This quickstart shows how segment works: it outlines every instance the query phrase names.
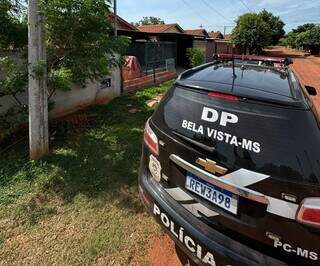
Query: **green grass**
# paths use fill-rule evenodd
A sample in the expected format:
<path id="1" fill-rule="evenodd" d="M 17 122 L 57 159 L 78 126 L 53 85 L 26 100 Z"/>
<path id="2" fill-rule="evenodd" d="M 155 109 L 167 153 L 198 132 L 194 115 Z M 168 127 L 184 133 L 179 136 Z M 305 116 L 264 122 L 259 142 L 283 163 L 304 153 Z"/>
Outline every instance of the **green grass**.
<path id="1" fill-rule="evenodd" d="M 107 105 L 91 108 L 85 112 L 98 115 L 94 124 L 81 131 L 58 127 L 55 139 L 51 144 L 52 150 L 51 155 L 40 161 L 28 161 L 26 144 L 20 144 L 0 156 L 0 264 L 21 264 L 46 265 L 50 264 L 67 265 L 112 265 L 144 264 L 144 256 L 148 247 L 150 235 L 159 234 L 159 228 L 145 211 L 138 196 L 137 180 L 143 130 L 145 122 L 154 110 L 146 106 L 145 102 L 157 94 L 165 92 L 172 83 L 168 82 L 136 93 L 119 97 Z M 138 110 L 133 115 L 128 111 L 134 108 Z"/>

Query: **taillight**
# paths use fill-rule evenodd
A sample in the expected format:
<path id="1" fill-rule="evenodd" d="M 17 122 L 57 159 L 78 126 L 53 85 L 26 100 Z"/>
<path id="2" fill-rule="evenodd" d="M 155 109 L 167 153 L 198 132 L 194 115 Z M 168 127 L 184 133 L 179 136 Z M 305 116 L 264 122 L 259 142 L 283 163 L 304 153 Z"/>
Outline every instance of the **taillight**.
<path id="1" fill-rule="evenodd" d="M 320 198 L 307 198 L 302 201 L 302 202 L 296 216 L 296 220 L 301 223 L 312 226 L 316 227 L 320 227 Z"/>
<path id="2" fill-rule="evenodd" d="M 234 95 L 218 92 L 210 92 L 209 91 L 208 96 L 218 98 L 232 101 L 236 101 L 239 100 L 239 97 Z"/>
<path id="3" fill-rule="evenodd" d="M 156 155 L 159 155 L 159 152 L 158 139 L 156 135 L 151 128 L 149 124 L 149 120 L 148 120 L 145 126 L 144 135 L 144 141 L 148 147 L 151 151 L 153 153 Z"/>

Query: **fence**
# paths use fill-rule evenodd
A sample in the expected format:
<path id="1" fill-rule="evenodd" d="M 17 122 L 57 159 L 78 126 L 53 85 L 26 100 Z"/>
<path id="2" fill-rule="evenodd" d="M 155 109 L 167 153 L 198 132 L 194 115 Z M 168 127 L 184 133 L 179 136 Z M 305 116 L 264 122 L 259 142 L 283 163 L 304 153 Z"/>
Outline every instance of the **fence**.
<path id="1" fill-rule="evenodd" d="M 166 69 L 168 63 L 168 59 L 174 59 L 174 64 L 173 68 L 175 68 L 177 57 L 177 46 L 175 42 L 158 42 L 134 41 L 130 46 L 127 52 L 127 55 L 131 55 L 137 57 L 142 68 L 145 74 L 156 71 L 160 71 Z"/>
<path id="2" fill-rule="evenodd" d="M 234 47 L 232 43 L 228 41 L 222 40 L 215 40 L 213 41 L 207 42 L 206 51 L 206 62 L 211 62 L 213 59 L 215 54 L 233 54 L 231 53 L 237 54 L 241 54 L 241 49 L 238 47 Z"/>

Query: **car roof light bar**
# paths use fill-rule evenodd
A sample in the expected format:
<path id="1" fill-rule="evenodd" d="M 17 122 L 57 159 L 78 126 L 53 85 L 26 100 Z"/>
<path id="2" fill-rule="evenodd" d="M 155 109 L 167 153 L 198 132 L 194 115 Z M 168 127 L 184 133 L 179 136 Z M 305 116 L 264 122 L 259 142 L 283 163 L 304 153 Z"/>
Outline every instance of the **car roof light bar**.
<path id="1" fill-rule="evenodd" d="M 238 60 L 257 61 L 268 62 L 273 63 L 277 63 L 281 64 L 288 65 L 293 63 L 291 59 L 290 58 L 278 57 L 260 56 L 252 55 L 248 55 L 230 54 L 219 54 L 215 56 L 217 59 L 228 60 L 238 59 Z"/>

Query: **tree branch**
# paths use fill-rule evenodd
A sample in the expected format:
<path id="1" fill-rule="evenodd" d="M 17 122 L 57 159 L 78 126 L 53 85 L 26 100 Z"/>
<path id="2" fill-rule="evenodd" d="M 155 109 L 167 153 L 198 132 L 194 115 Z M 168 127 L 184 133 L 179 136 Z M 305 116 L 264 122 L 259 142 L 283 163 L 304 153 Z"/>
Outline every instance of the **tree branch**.
<path id="1" fill-rule="evenodd" d="M 23 106 L 22 102 L 16 97 L 16 94 L 12 94 L 12 96 L 15 100 L 20 106 Z"/>

